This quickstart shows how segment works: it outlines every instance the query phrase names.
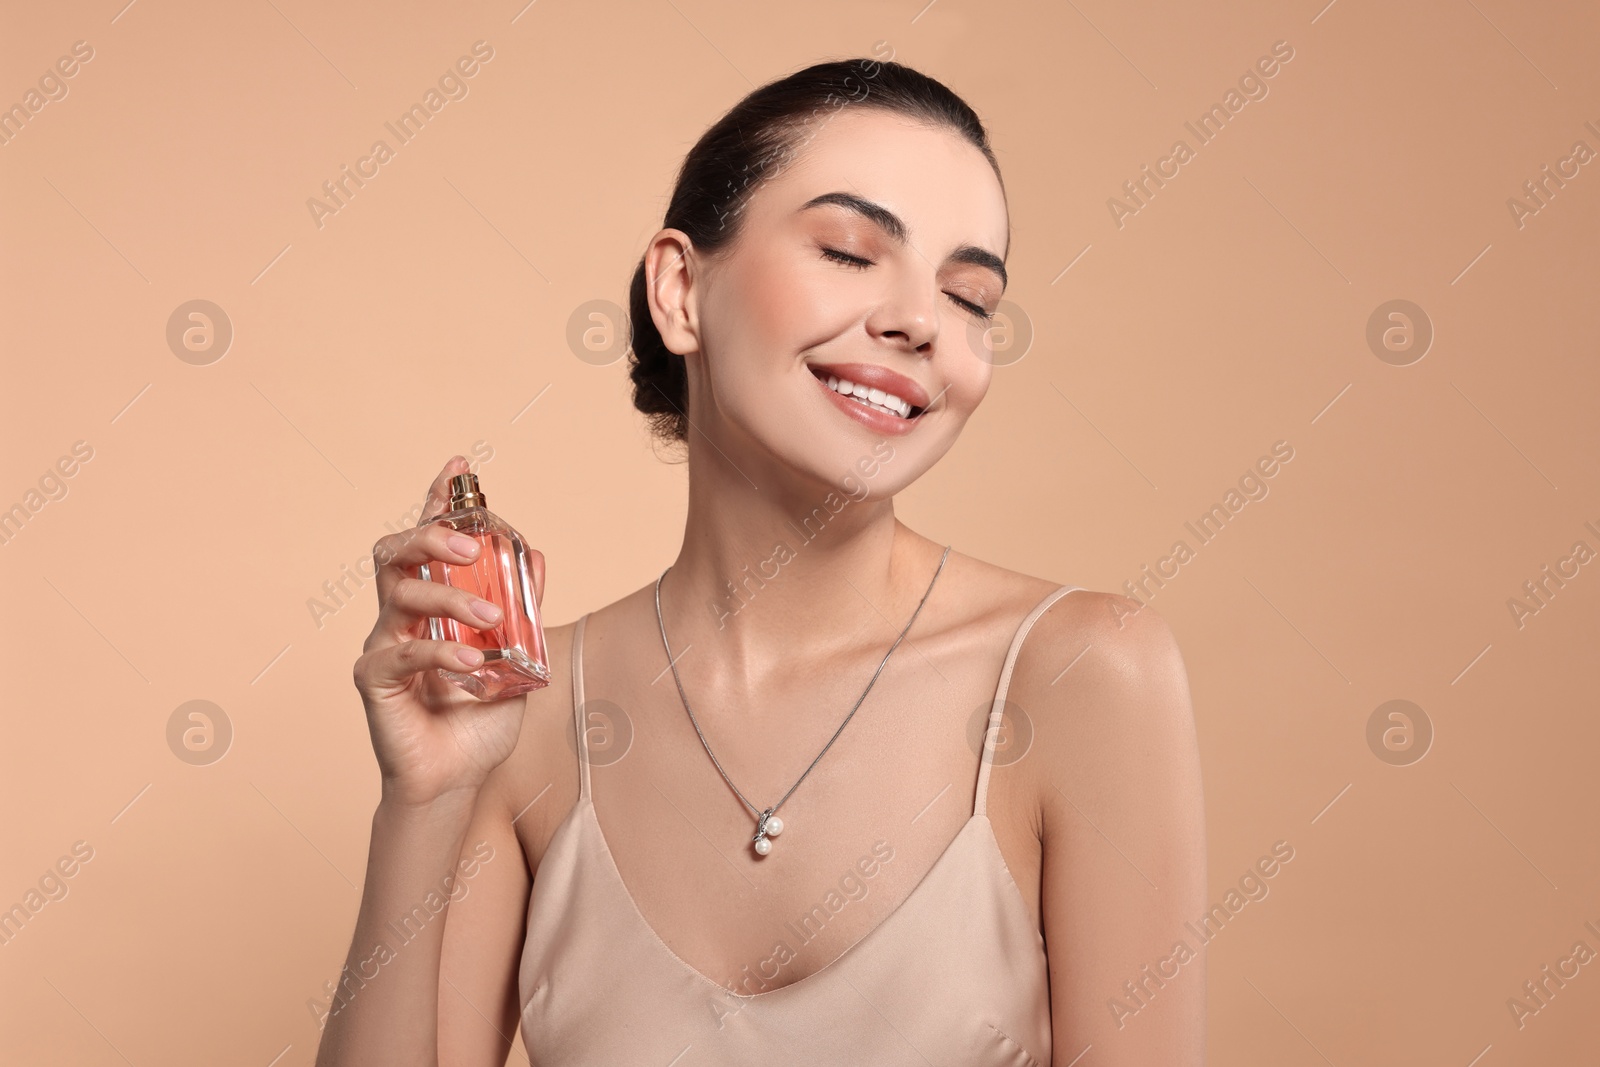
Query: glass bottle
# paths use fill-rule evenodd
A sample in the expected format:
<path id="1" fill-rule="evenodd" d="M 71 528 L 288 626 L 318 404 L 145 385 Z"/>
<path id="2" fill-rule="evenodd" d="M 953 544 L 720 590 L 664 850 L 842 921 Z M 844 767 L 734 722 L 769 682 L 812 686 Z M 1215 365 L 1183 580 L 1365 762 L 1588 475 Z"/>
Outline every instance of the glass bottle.
<path id="1" fill-rule="evenodd" d="M 428 618 L 431 639 L 458 642 L 481 650 L 485 662 L 473 672 L 438 669 L 440 676 L 483 700 L 504 699 L 544 687 L 551 679 L 544 636 L 529 565 L 529 548 L 521 535 L 498 516 L 488 510 L 475 473 L 452 476 L 447 510 L 422 525 L 441 523 L 478 542 L 480 550 L 476 559 L 465 565 L 435 560 L 421 564 L 420 578 L 456 587 L 496 604 L 504 613 L 499 623 L 479 629 L 445 616 Z"/>

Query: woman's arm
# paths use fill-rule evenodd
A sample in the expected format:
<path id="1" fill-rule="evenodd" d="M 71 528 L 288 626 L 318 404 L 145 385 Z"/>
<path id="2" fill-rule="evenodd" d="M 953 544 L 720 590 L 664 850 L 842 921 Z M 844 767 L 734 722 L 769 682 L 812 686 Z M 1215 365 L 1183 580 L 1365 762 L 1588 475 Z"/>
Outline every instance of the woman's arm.
<path id="1" fill-rule="evenodd" d="M 381 800 L 373 816 L 368 866 L 354 937 L 329 1008 L 316 1061 L 318 1067 L 431 1067 L 462 1062 L 456 1050 L 474 1052 L 473 1067 L 505 1062 L 502 1038 L 465 1039 L 459 1013 L 480 1001 L 504 1024 L 508 1003 L 514 1003 L 514 965 L 504 962 L 518 939 L 525 868 L 507 810 L 504 766 L 518 744 L 528 695 L 483 701 L 445 680 L 440 669 L 474 668 L 485 662 L 482 651 L 459 642 L 423 638 L 429 618 L 446 617 L 482 630 L 504 615 L 502 609 L 454 586 L 420 578 L 420 566 L 434 560 L 467 567 L 477 560 L 482 547 L 446 525 L 426 521 L 416 528 L 388 535 L 376 544 L 378 617 L 351 674 L 363 703 L 382 782 Z M 466 1002 L 455 996 L 441 1003 L 441 968 L 449 912 L 459 904 L 451 957 L 471 971 Z M 439 514 L 447 505 L 449 479 L 468 465 L 457 455 L 435 477 L 424 514 Z M 530 553 L 535 597 L 542 600 L 544 560 L 537 551 Z"/>
<path id="2" fill-rule="evenodd" d="M 1034 722 L 1033 772 L 1037 776 L 1043 846 L 1041 908 L 1050 970 L 1054 1065 L 1070 1065 L 1090 1045 L 1096 1067 L 1198 1067 L 1204 1063 L 1206 966 L 1204 945 L 1186 922 L 1199 922 L 1206 909 L 1205 824 L 1198 747 L 1186 672 L 1170 627 L 1151 609 L 1116 594 L 1097 594 L 1083 600 L 1040 635 L 1031 684 L 1017 696 Z"/>
<path id="3" fill-rule="evenodd" d="M 381 800 L 374 814 L 366 877 L 353 940 L 324 1027 L 315 1067 L 436 1067 L 441 1061 L 438 1053 L 440 962 L 447 909 L 434 913 L 449 896 L 469 827 L 473 823 L 474 797 L 451 793 L 430 803 L 414 805 Z"/>
<path id="4" fill-rule="evenodd" d="M 462 846 L 462 859 L 477 862 L 458 900 L 449 905 L 438 986 L 438 1061 L 441 1067 L 504 1067 L 520 1020 L 518 972 L 524 941 L 532 875 L 512 821 L 528 800 L 517 801 L 512 768 L 523 766 L 515 755 L 490 776 Z M 530 713 L 544 693 L 529 694 Z"/>
<path id="5" fill-rule="evenodd" d="M 532 877 L 513 826 L 504 772 L 512 760 L 492 773 L 470 807 L 454 799 L 419 808 L 382 801 L 375 812 L 365 890 L 344 974 L 349 979 L 333 999 L 316 1067 L 413 1064 L 429 1067 L 504 1067 L 518 1022 L 517 973 Z"/>

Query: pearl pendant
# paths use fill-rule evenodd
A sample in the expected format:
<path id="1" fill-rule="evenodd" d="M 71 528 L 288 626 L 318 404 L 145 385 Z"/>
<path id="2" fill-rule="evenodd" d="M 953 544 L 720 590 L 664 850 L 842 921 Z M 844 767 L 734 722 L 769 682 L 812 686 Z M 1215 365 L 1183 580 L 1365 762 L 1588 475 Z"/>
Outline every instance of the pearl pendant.
<path id="1" fill-rule="evenodd" d="M 770 853 L 772 845 L 770 838 L 779 835 L 783 830 L 783 821 L 769 810 L 761 813 L 758 819 L 758 828 L 753 840 L 753 846 L 758 855 L 766 856 Z"/>

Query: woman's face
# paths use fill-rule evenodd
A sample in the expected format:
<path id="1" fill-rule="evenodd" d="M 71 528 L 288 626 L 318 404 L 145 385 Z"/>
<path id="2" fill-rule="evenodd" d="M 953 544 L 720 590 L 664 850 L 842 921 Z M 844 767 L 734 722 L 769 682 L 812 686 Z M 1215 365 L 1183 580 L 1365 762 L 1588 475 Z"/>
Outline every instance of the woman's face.
<path id="1" fill-rule="evenodd" d="M 995 312 L 1005 287 L 1003 260 L 1008 250 L 1008 217 L 1001 185 L 983 153 L 951 130 L 917 125 L 893 113 L 846 105 L 815 119 L 787 167 L 757 188 L 736 219 L 738 239 L 711 258 L 657 238 L 655 299 L 679 313 L 653 315 L 669 348 L 688 357 L 691 436 L 709 435 L 740 468 L 745 466 L 731 445 L 759 467 L 764 458 L 860 497 L 888 497 L 916 479 L 948 450 L 987 390 L 992 369 L 984 346 L 985 314 Z M 844 397 L 828 379 L 866 386 L 882 408 Z"/>

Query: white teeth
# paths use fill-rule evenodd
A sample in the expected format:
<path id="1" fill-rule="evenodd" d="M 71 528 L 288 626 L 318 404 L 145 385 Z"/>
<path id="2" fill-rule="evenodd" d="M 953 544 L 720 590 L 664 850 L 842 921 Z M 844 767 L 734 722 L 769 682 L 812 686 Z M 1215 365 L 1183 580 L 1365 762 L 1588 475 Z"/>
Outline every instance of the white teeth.
<path id="1" fill-rule="evenodd" d="M 844 396 L 857 398 L 871 406 L 902 418 L 908 418 L 911 407 L 909 403 L 894 395 L 880 389 L 870 388 L 860 383 L 853 383 L 830 374 L 825 381 L 828 387 Z"/>

